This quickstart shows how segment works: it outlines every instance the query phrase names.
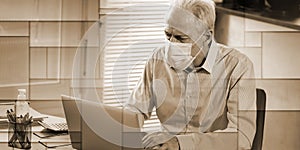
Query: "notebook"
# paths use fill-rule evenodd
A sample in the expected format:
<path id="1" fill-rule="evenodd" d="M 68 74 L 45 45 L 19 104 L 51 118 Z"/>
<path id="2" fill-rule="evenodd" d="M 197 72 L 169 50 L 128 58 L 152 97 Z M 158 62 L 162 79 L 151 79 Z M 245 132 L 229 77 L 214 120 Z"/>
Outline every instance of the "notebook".
<path id="1" fill-rule="evenodd" d="M 120 108 L 108 106 L 98 103 L 73 97 L 62 95 L 62 102 L 67 122 L 72 145 L 73 148 L 86 150 L 93 149 L 100 149 L 119 150 L 124 149 L 133 150 L 142 149 L 142 138 L 146 133 L 141 132 L 137 114 Z M 122 125 L 125 124 L 126 126 Z"/>

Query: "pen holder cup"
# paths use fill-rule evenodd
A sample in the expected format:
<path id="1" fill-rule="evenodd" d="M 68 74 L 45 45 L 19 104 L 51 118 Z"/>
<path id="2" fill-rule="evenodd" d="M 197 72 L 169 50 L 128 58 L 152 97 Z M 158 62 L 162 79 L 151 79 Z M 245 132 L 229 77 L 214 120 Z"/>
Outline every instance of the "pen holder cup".
<path id="1" fill-rule="evenodd" d="M 8 125 L 9 126 L 8 129 L 8 146 L 21 149 L 29 149 L 31 148 L 32 124 L 31 122 L 27 123 L 21 123 L 9 122 Z"/>

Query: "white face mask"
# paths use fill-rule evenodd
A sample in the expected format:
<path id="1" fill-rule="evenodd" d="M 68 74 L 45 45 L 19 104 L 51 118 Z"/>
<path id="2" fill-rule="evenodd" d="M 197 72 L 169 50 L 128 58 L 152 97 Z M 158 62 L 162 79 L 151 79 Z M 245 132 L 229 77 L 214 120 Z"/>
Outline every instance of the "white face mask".
<path id="1" fill-rule="evenodd" d="M 165 47 L 165 58 L 168 64 L 172 67 L 177 70 L 184 70 L 191 65 L 197 56 L 201 51 L 201 50 L 193 57 L 191 56 L 192 44 L 193 43 L 185 43 L 171 42 L 167 40 Z"/>

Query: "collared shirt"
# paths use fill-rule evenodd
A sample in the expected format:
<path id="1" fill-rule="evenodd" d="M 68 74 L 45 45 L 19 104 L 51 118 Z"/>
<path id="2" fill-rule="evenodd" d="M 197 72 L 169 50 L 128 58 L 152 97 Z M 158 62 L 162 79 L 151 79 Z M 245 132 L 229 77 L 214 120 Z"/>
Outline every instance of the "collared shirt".
<path id="1" fill-rule="evenodd" d="M 179 142 L 181 150 L 189 149 L 250 149 L 255 133 L 255 122 L 256 118 L 255 107 L 255 82 L 252 62 L 243 54 L 234 49 L 213 42 L 210 48 L 204 64 L 200 67 L 189 68 L 183 71 L 177 71 L 170 67 L 164 58 L 164 48 L 156 49 L 147 62 L 143 75 L 133 92 L 128 102 L 128 106 L 137 110 L 144 115 L 145 119 L 149 119 L 153 108 L 155 107 L 157 115 L 162 125 L 162 130 L 168 132 L 177 133 L 177 138 Z"/>

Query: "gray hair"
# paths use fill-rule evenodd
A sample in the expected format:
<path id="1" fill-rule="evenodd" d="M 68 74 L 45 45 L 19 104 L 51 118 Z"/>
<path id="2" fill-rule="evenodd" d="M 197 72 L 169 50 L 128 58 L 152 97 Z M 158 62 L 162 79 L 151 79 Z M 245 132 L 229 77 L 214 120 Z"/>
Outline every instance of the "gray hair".
<path id="1" fill-rule="evenodd" d="M 208 26 L 209 29 L 214 30 L 214 26 L 216 17 L 215 8 L 215 3 L 212 1 L 214 0 L 175 0 L 175 4 L 176 6 L 184 9 L 191 12 L 192 13 Z"/>

